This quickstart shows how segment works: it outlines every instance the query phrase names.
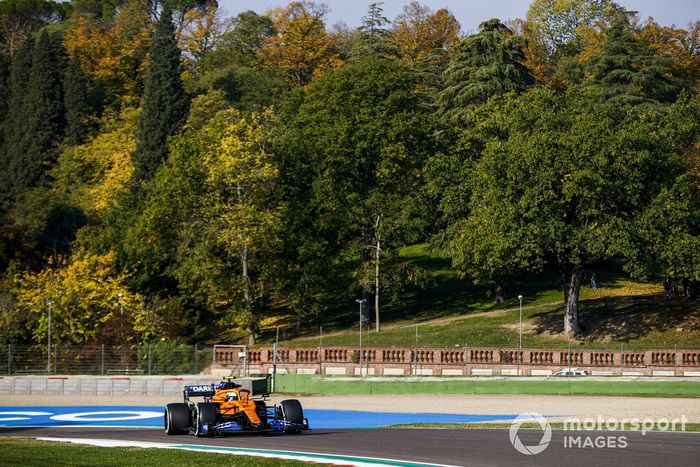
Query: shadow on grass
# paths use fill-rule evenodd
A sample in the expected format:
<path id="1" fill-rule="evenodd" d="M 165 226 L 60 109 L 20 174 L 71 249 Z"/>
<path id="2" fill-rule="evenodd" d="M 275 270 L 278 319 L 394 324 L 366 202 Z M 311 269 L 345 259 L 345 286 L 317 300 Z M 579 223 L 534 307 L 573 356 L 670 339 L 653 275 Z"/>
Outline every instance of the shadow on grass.
<path id="1" fill-rule="evenodd" d="M 628 297 L 610 297 L 586 300 L 579 303 L 579 315 L 583 334 L 581 342 L 603 342 L 628 343 L 646 338 L 653 333 L 662 333 L 675 330 L 679 333 L 686 333 L 700 330 L 700 302 L 679 298 L 668 298 L 655 294 Z M 562 310 L 555 310 L 532 315 L 537 333 L 560 334 L 564 332 Z M 674 345 L 669 342 L 659 342 L 660 345 Z"/>

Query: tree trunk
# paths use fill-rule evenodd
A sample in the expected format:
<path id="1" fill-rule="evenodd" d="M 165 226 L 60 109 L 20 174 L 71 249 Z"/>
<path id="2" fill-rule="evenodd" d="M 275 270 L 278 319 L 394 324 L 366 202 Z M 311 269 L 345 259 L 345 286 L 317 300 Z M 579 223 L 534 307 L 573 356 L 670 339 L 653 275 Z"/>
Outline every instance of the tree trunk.
<path id="1" fill-rule="evenodd" d="M 242 270 L 242 277 L 244 281 L 244 309 L 248 313 L 251 320 L 248 327 L 249 333 L 249 344 L 254 345 L 256 341 L 256 333 L 255 324 L 252 320 L 251 307 L 251 290 L 250 279 L 248 271 L 248 247 L 245 243 L 240 250 L 240 254 Z"/>
<path id="2" fill-rule="evenodd" d="M 498 304 L 503 303 L 505 299 L 504 296 L 504 291 L 503 284 L 502 280 L 498 279 L 497 278 L 494 282 L 494 287 L 495 303 Z"/>
<path id="3" fill-rule="evenodd" d="M 577 338 L 581 336 L 581 330 L 579 322 L 578 309 L 578 305 L 581 282 L 582 269 L 579 267 L 569 268 L 568 274 L 565 270 L 561 273 L 564 286 L 564 305 L 565 309 L 564 320 L 564 328 L 565 332 L 568 337 Z"/>

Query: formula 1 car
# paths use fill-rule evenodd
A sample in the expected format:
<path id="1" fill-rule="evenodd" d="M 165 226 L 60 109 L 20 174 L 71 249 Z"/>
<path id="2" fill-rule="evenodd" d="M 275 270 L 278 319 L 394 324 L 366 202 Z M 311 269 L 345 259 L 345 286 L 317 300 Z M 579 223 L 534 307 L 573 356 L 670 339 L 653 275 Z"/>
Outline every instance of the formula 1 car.
<path id="1" fill-rule="evenodd" d="M 279 405 L 267 406 L 264 397 L 252 399 L 249 391 L 229 379 L 227 379 L 218 384 L 194 386 L 186 386 L 184 390 L 184 403 L 167 403 L 164 413 L 165 432 L 169 435 L 186 434 L 192 433 L 199 437 L 228 434 L 238 432 L 261 433 L 296 434 L 309 429 L 308 420 L 304 418 L 302 406 L 296 399 L 283 400 Z M 203 397 L 203 402 L 191 402 L 190 397 Z"/>

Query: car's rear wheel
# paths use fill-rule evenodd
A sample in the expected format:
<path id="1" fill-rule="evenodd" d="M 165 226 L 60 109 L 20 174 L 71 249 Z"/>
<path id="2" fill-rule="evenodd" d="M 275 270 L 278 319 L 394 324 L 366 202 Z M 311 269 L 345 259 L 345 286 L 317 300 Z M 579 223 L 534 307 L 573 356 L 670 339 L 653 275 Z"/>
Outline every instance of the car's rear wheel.
<path id="1" fill-rule="evenodd" d="M 303 425 L 304 421 L 303 409 L 299 401 L 294 399 L 281 401 L 280 406 L 282 419 L 300 427 Z M 297 433 L 301 432 L 301 428 L 296 428 L 287 431 L 291 433 Z"/>
<path id="2" fill-rule="evenodd" d="M 190 418 L 188 405 L 184 403 L 172 403 L 166 405 L 164 413 L 164 425 L 166 434 L 170 435 L 187 434 L 189 431 L 189 426 Z"/>

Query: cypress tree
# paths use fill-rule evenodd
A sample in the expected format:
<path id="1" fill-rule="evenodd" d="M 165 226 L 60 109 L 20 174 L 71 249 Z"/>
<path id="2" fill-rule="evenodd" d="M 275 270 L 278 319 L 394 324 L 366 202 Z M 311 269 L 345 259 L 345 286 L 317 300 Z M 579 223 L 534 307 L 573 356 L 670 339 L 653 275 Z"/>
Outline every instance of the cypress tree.
<path id="1" fill-rule="evenodd" d="M 155 27 L 149 53 L 149 63 L 145 75 L 142 108 L 136 131 L 137 146 L 132 156 L 134 164 L 134 181 L 138 184 L 149 180 L 168 155 L 167 138 L 177 133 L 187 117 L 189 104 L 181 78 L 180 50 L 177 45 L 170 7 L 166 5 Z"/>
<path id="2" fill-rule="evenodd" d="M 4 141 L 5 137 L 4 132 L 4 126 L 7 115 L 8 100 L 10 95 L 9 92 L 9 83 L 10 67 L 11 63 L 6 55 L 0 53 L 0 154 L 4 153 Z"/>
<path id="3" fill-rule="evenodd" d="M 24 153 L 14 153 L 10 161 L 10 172 L 15 179 L 15 183 L 19 193 L 27 188 L 35 186 L 41 181 L 42 177 L 55 160 L 65 127 L 61 75 L 62 58 L 58 53 L 55 43 L 44 29 L 41 34 L 34 49 L 25 100 L 23 105 L 25 118 L 24 125 L 23 145 L 26 149 Z"/>
<path id="4" fill-rule="evenodd" d="M 2 166 L 0 182 L 0 202 L 2 210 L 6 211 L 16 197 L 16 180 L 11 169 L 14 165 L 13 161 L 17 158 L 21 158 L 27 148 L 24 127 L 28 113 L 25 106 L 26 96 L 31 68 L 34 45 L 34 40 L 30 36 L 19 47 L 12 62 L 9 81 L 9 95 L 7 103 L 7 113 L 3 128 L 4 138 L 4 150 L 0 153 Z"/>
<path id="5" fill-rule="evenodd" d="M 72 58 L 68 66 L 65 74 L 63 87 L 64 91 L 64 101 L 66 124 L 66 142 L 71 145 L 78 145 L 83 143 L 87 135 L 87 129 L 85 120 L 88 114 L 87 80 L 81 68 L 79 58 L 76 53 Z"/>

